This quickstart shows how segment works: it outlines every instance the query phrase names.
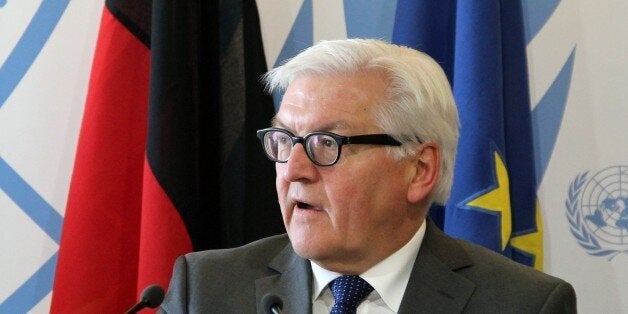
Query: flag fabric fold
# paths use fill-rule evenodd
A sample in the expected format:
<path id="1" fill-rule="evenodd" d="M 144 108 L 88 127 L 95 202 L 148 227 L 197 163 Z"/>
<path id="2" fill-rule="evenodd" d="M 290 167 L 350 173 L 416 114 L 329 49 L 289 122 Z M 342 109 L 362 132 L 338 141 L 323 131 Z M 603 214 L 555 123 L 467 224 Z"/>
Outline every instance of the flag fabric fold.
<path id="1" fill-rule="evenodd" d="M 258 79 L 265 69 L 255 1 L 231 1 L 222 5 L 204 1 L 173 2 L 162 0 L 133 2 L 107 0 L 103 12 L 64 223 L 53 292 L 51 312 L 124 312 L 135 303 L 144 286 L 155 283 L 167 287 L 174 260 L 178 255 L 203 249 L 233 247 L 269 235 L 284 232 L 274 192 L 274 172 L 272 164 L 266 161 L 255 136 L 255 130 L 266 126 L 274 113 L 272 99 L 265 93 Z"/>
<path id="2" fill-rule="evenodd" d="M 440 2 L 399 0 L 395 28 L 393 34 L 393 42 L 422 50 L 433 56 L 443 66 L 450 81 L 459 110 L 461 126 L 452 193 L 446 207 L 432 208 L 431 213 L 448 234 L 475 242 L 527 265 L 542 269 L 542 225 L 536 199 L 537 182 L 535 178 L 526 54 L 521 4 L 517 1 L 461 1 L 449 0 Z"/>

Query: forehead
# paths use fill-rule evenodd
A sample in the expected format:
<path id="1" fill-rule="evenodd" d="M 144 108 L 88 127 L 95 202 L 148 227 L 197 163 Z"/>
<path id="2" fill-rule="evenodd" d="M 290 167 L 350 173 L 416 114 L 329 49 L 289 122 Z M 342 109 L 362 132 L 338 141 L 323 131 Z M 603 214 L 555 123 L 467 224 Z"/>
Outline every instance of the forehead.
<path id="1" fill-rule="evenodd" d="M 370 129 L 375 128 L 374 110 L 382 103 L 387 86 L 382 76 L 373 72 L 348 75 L 333 75 L 329 76 L 315 75 L 309 75 L 297 78 L 288 87 L 282 101 L 280 109 L 274 120 L 274 125 L 284 127 L 297 132 L 305 132 L 319 130 L 337 130 Z"/>

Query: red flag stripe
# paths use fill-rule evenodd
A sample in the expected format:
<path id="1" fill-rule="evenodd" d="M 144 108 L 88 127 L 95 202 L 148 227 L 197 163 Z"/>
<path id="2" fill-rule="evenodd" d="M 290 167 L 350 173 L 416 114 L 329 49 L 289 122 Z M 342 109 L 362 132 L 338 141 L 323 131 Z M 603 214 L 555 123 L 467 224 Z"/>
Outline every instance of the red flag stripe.
<path id="1" fill-rule="evenodd" d="M 175 259 L 179 256 L 193 250 L 193 246 L 185 226 L 178 211 L 157 181 L 146 159 L 144 171 L 141 228 L 138 282 L 138 292 L 148 285 L 157 283 L 166 289 L 170 280 Z"/>

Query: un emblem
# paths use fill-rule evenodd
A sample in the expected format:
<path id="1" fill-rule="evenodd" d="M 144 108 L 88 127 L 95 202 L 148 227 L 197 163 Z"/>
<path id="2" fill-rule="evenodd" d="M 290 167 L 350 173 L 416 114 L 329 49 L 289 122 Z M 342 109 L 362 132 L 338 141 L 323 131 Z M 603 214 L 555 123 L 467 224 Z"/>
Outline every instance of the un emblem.
<path id="1" fill-rule="evenodd" d="M 590 254 L 596 256 L 608 256 L 610 261 L 620 253 L 628 253 L 628 166 L 612 166 L 602 170 L 588 178 L 588 171 L 580 174 L 571 182 L 566 202 L 567 214 L 571 232 L 575 237 L 580 245 Z"/>

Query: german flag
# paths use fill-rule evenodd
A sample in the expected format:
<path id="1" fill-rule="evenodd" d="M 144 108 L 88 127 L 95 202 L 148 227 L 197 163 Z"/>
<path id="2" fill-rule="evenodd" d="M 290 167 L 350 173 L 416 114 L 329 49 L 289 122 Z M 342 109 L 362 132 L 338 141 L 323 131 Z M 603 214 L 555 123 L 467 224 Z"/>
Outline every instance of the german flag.
<path id="1" fill-rule="evenodd" d="M 53 293 L 51 312 L 123 312 L 135 303 L 140 292 L 147 285 L 155 283 L 167 287 L 176 256 L 192 251 L 237 246 L 265 236 L 284 232 L 275 195 L 273 165 L 266 161 L 255 136 L 255 130 L 267 126 L 274 112 L 271 98 L 264 93 L 258 77 L 266 71 L 255 1 L 232 1 L 221 6 L 215 1 L 106 1 L 99 33 L 64 222 Z"/>

